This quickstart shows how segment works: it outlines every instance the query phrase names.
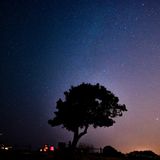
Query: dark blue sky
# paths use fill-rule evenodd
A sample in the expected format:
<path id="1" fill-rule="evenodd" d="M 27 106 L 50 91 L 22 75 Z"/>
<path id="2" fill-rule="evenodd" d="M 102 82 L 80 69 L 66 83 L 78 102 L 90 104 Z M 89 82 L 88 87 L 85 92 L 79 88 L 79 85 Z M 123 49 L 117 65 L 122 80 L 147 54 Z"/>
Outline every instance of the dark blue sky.
<path id="1" fill-rule="evenodd" d="M 158 149 L 160 144 L 156 139 L 160 139 L 159 132 L 160 105 L 159 101 L 160 87 L 160 4 L 158 0 L 100 0 L 45 0 L 1 0 L 0 5 L 0 90 L 0 140 L 10 143 L 39 145 L 45 143 L 51 143 L 55 144 L 59 141 L 69 141 L 71 137 L 65 130 L 58 128 L 51 128 L 47 123 L 48 119 L 52 118 L 58 98 L 63 98 L 63 92 L 69 89 L 71 85 L 77 85 L 82 82 L 99 83 L 105 86 L 119 97 L 121 102 L 127 105 L 128 111 L 122 118 L 118 118 L 116 123 L 113 127 L 97 129 L 96 130 L 90 129 L 88 135 L 82 138 L 82 142 L 87 142 L 96 146 L 101 147 L 107 145 L 111 145 L 122 151 L 127 152 L 132 150 L 151 149 L 156 152 L 160 153 Z"/>

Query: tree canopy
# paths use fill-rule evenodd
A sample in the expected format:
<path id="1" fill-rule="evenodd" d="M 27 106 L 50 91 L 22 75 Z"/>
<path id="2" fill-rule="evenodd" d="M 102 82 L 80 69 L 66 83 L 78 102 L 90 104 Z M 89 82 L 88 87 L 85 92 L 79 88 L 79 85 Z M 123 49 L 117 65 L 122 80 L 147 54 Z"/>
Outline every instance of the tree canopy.
<path id="1" fill-rule="evenodd" d="M 60 99 L 57 101 L 57 105 L 56 106 L 57 110 L 53 119 L 51 119 L 47 122 L 52 126 L 56 126 L 61 125 L 68 130 L 73 132 L 74 133 L 74 137 L 72 142 L 72 146 L 75 147 L 78 141 L 81 137 L 87 133 L 87 128 L 91 125 L 96 128 L 97 127 L 107 127 L 111 126 L 116 122 L 112 119 L 118 116 L 122 116 L 122 112 L 127 111 L 125 104 L 122 105 L 117 102 L 119 102 L 119 98 L 115 96 L 112 92 L 106 89 L 105 87 L 98 84 L 94 85 L 87 83 L 83 83 L 77 86 L 72 86 L 69 90 L 69 91 L 64 92 L 65 98 L 64 100 Z M 81 128 L 81 133 L 80 131 Z"/>

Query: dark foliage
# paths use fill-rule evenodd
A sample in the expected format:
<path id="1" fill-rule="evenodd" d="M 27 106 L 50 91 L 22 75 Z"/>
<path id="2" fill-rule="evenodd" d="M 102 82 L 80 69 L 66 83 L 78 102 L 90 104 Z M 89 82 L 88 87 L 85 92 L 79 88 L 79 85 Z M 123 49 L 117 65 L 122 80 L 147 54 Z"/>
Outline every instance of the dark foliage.
<path id="1" fill-rule="evenodd" d="M 75 87 L 72 86 L 69 90 L 69 91 L 64 92 L 65 98 L 65 100 L 60 99 L 57 101 L 57 105 L 56 107 L 58 111 L 55 112 L 55 117 L 47 122 L 52 126 L 56 126 L 61 125 L 68 130 L 73 132 L 74 134 L 73 142 L 72 143 L 72 147 L 75 147 L 78 141 L 81 137 L 87 133 L 87 128 L 91 125 L 96 128 L 97 127 L 107 127 L 112 126 L 115 122 L 113 118 L 118 116 L 122 116 L 122 112 L 127 111 L 126 106 L 118 103 L 119 101 L 118 97 L 115 96 L 112 92 L 108 91 L 105 87 L 98 84 L 94 85 L 83 83 Z"/>

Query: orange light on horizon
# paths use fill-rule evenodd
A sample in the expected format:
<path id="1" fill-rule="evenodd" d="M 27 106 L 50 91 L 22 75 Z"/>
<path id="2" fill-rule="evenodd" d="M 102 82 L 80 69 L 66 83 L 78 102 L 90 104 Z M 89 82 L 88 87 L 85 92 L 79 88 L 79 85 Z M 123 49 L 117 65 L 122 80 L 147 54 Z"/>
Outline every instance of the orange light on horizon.
<path id="1" fill-rule="evenodd" d="M 134 149 L 137 151 L 144 151 L 153 150 L 151 147 L 147 146 L 139 146 Z"/>

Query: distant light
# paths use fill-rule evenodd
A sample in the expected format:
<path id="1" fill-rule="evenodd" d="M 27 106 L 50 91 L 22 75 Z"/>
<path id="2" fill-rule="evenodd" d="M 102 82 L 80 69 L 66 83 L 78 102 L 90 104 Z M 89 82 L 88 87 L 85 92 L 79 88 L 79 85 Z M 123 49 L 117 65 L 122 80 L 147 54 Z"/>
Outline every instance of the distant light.
<path id="1" fill-rule="evenodd" d="M 12 149 L 12 146 L 4 145 L 5 144 L 0 144 L 0 149 L 3 150 L 7 150 L 5 151 L 10 150 Z"/>
<path id="2" fill-rule="evenodd" d="M 44 147 L 43 151 L 45 152 L 49 151 L 47 150 L 49 149 L 47 143 Z"/>
<path id="3" fill-rule="evenodd" d="M 54 146 L 50 146 L 50 151 L 54 151 Z"/>
<path id="4" fill-rule="evenodd" d="M 7 150 L 10 148 L 6 147 L 3 149 Z"/>
<path id="5" fill-rule="evenodd" d="M 45 144 L 44 146 L 43 144 L 43 148 L 42 146 L 39 151 L 41 152 L 45 152 L 52 151 L 52 153 L 55 149 L 53 145 L 49 145 Z"/>

